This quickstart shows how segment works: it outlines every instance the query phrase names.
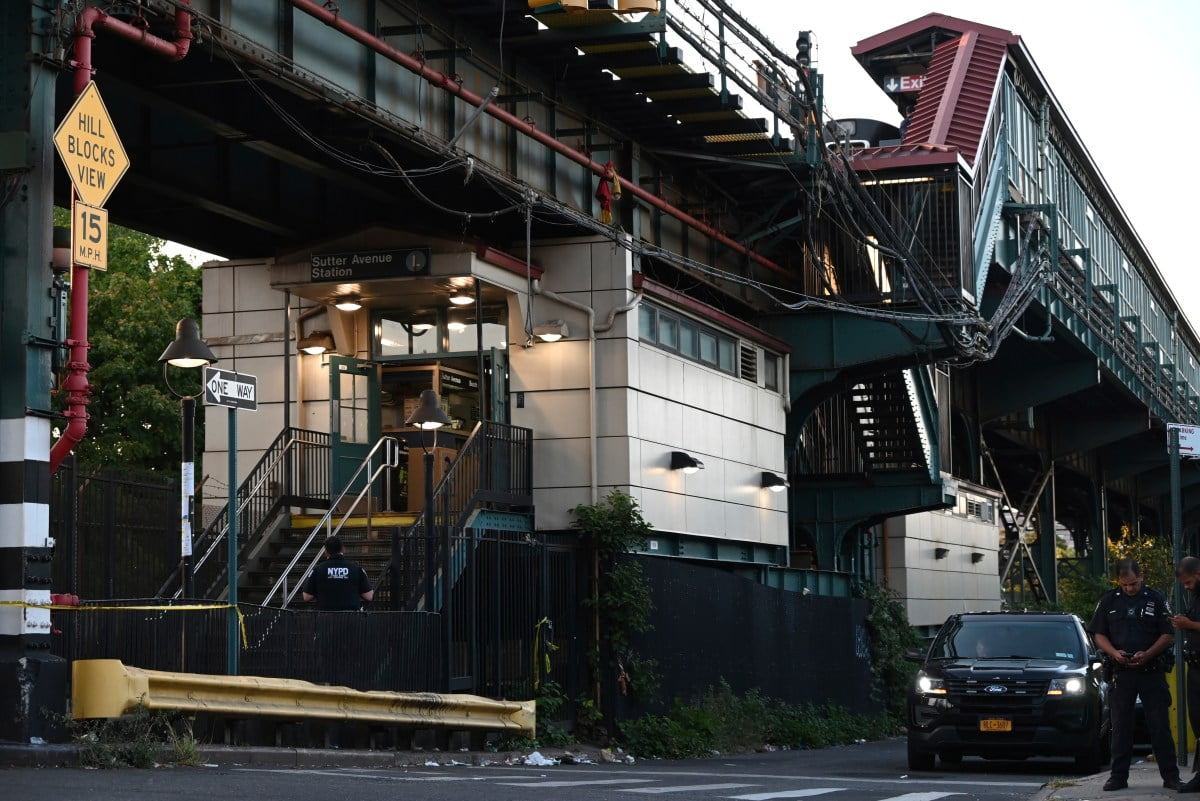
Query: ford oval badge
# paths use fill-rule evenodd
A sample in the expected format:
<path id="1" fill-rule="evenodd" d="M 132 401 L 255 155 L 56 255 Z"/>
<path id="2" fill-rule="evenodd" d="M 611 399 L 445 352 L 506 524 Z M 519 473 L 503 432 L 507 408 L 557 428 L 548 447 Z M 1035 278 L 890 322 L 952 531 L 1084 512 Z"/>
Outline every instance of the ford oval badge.
<path id="1" fill-rule="evenodd" d="M 1008 689 L 1005 685 L 999 684 L 993 684 L 985 686 L 984 691 L 989 694 L 997 695 L 1006 693 Z"/>

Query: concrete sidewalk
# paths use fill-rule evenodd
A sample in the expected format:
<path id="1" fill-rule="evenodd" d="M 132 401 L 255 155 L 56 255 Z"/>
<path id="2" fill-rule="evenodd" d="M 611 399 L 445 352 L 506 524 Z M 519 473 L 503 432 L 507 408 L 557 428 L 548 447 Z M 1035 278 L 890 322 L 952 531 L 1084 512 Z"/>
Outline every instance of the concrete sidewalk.
<path id="1" fill-rule="evenodd" d="M 1175 791 L 1163 788 L 1157 765 L 1149 761 L 1131 766 L 1128 789 L 1104 792 L 1102 787 L 1110 775 L 1106 772 L 1089 776 L 1064 778 L 1049 783 L 1031 797 L 1031 801 L 1161 801 L 1165 799 L 1200 799 L 1200 794 L 1179 794 Z M 1182 768 L 1181 777 L 1185 782 L 1193 776 L 1189 768 Z"/>

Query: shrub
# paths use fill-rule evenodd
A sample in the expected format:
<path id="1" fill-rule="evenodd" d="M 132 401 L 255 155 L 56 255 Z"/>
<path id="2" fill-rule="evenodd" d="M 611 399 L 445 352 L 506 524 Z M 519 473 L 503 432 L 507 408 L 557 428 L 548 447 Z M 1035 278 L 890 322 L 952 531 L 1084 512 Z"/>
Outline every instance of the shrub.
<path id="1" fill-rule="evenodd" d="M 668 714 L 647 716 L 620 723 L 621 741 L 629 752 L 645 758 L 684 758 L 706 756 L 714 752 L 750 751 L 766 746 L 818 748 L 889 736 L 897 731 L 896 719 L 886 714 L 871 716 L 856 714 L 836 705 L 793 705 L 769 698 L 754 690 L 739 697 L 723 680 L 719 686 L 710 688 L 690 705 L 677 700 Z"/>

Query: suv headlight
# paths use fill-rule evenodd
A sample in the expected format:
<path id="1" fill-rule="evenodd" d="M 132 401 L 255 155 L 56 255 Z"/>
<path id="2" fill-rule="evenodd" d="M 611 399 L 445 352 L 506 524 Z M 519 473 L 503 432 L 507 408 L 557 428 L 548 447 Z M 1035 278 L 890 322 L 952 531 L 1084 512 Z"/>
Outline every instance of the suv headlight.
<path id="1" fill-rule="evenodd" d="M 927 676 L 923 673 L 919 673 L 917 680 L 917 689 L 922 693 L 930 695 L 945 695 L 944 680 Z"/>
<path id="2" fill-rule="evenodd" d="M 1085 688 L 1085 684 L 1083 680 L 1079 678 L 1067 678 L 1065 679 L 1055 679 L 1051 681 L 1047 694 L 1051 696 L 1076 695 L 1084 693 Z"/>

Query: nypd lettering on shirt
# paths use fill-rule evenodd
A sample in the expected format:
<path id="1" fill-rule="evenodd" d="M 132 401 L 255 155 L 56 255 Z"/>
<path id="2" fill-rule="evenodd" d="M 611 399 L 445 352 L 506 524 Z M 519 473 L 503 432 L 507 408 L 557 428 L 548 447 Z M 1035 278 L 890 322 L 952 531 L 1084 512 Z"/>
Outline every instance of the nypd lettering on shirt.
<path id="1" fill-rule="evenodd" d="M 331 567 L 326 567 L 326 572 L 327 578 L 332 579 L 344 580 L 349 579 L 350 571 L 348 567 Z"/>

